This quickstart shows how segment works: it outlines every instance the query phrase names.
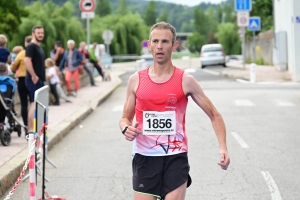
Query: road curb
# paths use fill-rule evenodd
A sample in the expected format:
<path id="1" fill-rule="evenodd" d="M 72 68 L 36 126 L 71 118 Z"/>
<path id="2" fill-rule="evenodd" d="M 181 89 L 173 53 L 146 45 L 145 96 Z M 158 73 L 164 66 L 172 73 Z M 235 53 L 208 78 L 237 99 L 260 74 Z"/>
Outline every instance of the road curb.
<path id="1" fill-rule="evenodd" d="M 98 94 L 97 96 L 90 100 L 88 105 L 81 107 L 72 114 L 67 118 L 54 127 L 48 130 L 49 134 L 48 145 L 48 150 L 50 150 L 54 145 L 58 143 L 81 121 L 85 118 L 96 109 L 99 104 L 100 104 L 106 99 L 120 86 L 122 81 L 119 77 L 127 72 L 120 72 L 119 74 L 112 77 L 112 80 L 116 80 L 113 84 L 104 91 Z M 17 154 L 17 155 L 1 166 L 0 175 L 0 197 L 2 197 L 5 193 L 15 182 L 19 176 L 25 162 L 25 160 L 28 154 L 28 150 L 29 149 L 25 148 Z"/>

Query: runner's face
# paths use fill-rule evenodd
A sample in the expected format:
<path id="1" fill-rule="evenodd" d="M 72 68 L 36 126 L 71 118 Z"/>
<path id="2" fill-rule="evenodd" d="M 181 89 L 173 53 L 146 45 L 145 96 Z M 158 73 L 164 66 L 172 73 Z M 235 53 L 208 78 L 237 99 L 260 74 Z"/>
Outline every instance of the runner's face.
<path id="1" fill-rule="evenodd" d="M 44 29 L 42 28 L 37 28 L 39 29 L 35 29 L 33 34 L 33 38 L 34 36 L 37 42 L 42 42 L 42 41 L 44 37 Z"/>
<path id="2" fill-rule="evenodd" d="M 172 52 L 176 50 L 178 43 L 176 40 L 174 44 L 172 44 L 172 40 L 173 36 L 170 30 L 168 29 L 155 29 L 151 32 L 150 36 L 150 40 L 148 43 L 148 48 L 152 53 L 155 62 L 161 65 L 166 63 L 171 60 Z"/>

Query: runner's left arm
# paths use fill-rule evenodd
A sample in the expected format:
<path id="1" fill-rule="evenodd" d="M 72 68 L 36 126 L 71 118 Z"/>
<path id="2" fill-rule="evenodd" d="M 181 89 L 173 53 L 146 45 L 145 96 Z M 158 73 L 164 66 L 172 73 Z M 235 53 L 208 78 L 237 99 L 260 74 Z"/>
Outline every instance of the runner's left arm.
<path id="1" fill-rule="evenodd" d="M 185 93 L 186 94 L 191 96 L 194 101 L 209 117 L 212 123 L 213 128 L 215 132 L 219 143 L 220 149 L 220 162 L 218 163 L 222 168 L 222 169 L 226 170 L 230 162 L 230 159 L 228 153 L 226 141 L 226 131 L 225 124 L 221 115 L 217 110 L 209 99 L 204 93 L 202 89 L 194 77 L 186 73 L 183 76 L 183 89 Z"/>

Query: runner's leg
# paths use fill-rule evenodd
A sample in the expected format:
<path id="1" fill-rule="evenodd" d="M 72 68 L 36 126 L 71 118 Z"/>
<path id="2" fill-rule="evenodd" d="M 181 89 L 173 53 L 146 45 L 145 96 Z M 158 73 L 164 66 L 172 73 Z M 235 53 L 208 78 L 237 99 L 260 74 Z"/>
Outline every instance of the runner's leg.
<path id="1" fill-rule="evenodd" d="M 150 195 L 138 193 L 139 192 L 134 192 L 134 200 L 157 200 L 157 198 Z"/>
<path id="2" fill-rule="evenodd" d="M 166 195 L 165 200 L 184 200 L 185 198 L 186 190 L 187 186 L 187 182 L 186 182 L 180 186 Z"/>

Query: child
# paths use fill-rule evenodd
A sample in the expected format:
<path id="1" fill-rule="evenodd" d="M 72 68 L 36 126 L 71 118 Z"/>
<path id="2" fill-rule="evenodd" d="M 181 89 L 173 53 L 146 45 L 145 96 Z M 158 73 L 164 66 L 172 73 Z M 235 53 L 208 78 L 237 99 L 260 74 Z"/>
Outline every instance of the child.
<path id="1" fill-rule="evenodd" d="M 55 103 L 54 101 L 53 105 L 60 105 L 59 98 L 57 91 L 56 86 L 59 82 L 59 79 L 56 72 L 55 63 L 51 58 L 47 58 L 45 61 L 45 65 L 47 69 L 46 74 L 46 75 L 50 80 L 50 90 L 52 94 L 53 94 L 55 98 Z"/>
<path id="2" fill-rule="evenodd" d="M 0 75 L 8 75 L 8 70 L 7 63 L 9 62 L 10 58 L 10 53 L 8 49 L 6 48 L 7 40 L 6 36 L 2 34 L 0 34 Z"/>

